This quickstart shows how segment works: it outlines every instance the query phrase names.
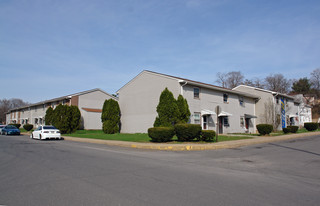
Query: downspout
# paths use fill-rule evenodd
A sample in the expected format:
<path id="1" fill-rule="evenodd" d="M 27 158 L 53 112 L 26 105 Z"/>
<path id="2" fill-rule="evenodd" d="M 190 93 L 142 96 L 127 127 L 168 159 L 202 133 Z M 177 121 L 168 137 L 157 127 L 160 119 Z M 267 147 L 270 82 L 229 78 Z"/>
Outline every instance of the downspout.
<path id="1" fill-rule="evenodd" d="M 183 97 L 183 86 L 187 85 L 187 82 L 185 81 L 181 81 L 183 80 L 179 81 L 179 83 L 185 83 L 183 84 L 182 84 L 180 89 L 180 93 Z"/>
<path id="2" fill-rule="evenodd" d="M 273 99 L 274 105 L 273 103 L 274 111 L 274 122 L 275 124 L 277 120 L 276 111 L 275 98 L 279 95 L 279 94 L 277 91 L 275 97 L 274 95 L 275 99 L 274 97 Z M 280 109 L 281 107 L 281 98 L 280 100 Z M 280 123 L 281 121 L 281 115 L 280 117 Z M 277 128 L 273 128 L 276 130 L 277 130 Z"/>

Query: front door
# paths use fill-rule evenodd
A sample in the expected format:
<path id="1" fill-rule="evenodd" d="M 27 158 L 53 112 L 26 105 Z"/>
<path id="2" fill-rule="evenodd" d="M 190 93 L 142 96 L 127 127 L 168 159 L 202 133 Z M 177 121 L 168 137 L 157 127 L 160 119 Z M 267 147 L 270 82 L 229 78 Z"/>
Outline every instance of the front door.
<path id="1" fill-rule="evenodd" d="M 207 130 L 208 128 L 208 119 L 207 115 L 204 115 L 203 118 L 203 130 Z"/>
<path id="2" fill-rule="evenodd" d="M 245 126 L 248 131 L 249 128 L 249 123 L 250 119 L 248 118 L 246 118 L 245 121 Z"/>

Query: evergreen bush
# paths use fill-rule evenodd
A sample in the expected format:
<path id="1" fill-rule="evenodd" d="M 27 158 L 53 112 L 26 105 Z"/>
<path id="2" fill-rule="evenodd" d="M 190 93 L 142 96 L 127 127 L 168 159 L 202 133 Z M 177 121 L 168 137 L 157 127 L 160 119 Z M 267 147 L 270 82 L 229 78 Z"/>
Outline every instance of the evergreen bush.
<path id="1" fill-rule="evenodd" d="M 33 129 L 33 125 L 31 124 L 27 124 L 23 125 L 23 128 L 27 131 L 29 131 Z"/>
<path id="2" fill-rule="evenodd" d="M 273 128 L 273 126 L 269 124 L 258 124 L 256 127 L 260 135 L 268 135 L 272 132 Z"/>
<path id="3" fill-rule="evenodd" d="M 67 132 L 71 133 L 75 132 L 78 128 L 79 130 L 81 115 L 81 113 L 78 107 L 73 105 L 69 107 L 71 108 L 69 110 L 70 118 L 70 122 L 69 126 L 70 130 Z"/>
<path id="4" fill-rule="evenodd" d="M 202 130 L 201 135 L 201 141 L 214 141 L 215 137 L 216 134 L 214 130 Z"/>
<path id="5" fill-rule="evenodd" d="M 102 110 L 101 119 L 103 124 L 102 128 L 104 132 L 104 133 L 111 134 L 118 133 L 120 130 L 120 108 L 118 102 L 113 99 L 108 99 L 110 100 L 105 100 Z"/>
<path id="6" fill-rule="evenodd" d="M 285 134 L 290 133 L 292 131 L 288 128 L 283 128 L 284 135 Z"/>
<path id="7" fill-rule="evenodd" d="M 189 120 L 191 114 L 189 108 L 187 101 L 184 97 L 180 94 L 178 97 L 176 102 L 178 107 L 178 115 L 177 120 L 178 118 L 177 122 L 180 123 L 187 123 Z"/>
<path id="8" fill-rule="evenodd" d="M 50 107 L 46 110 L 45 119 L 45 124 L 48 125 L 52 125 L 53 117 L 53 112 L 54 112 L 52 107 Z"/>
<path id="9" fill-rule="evenodd" d="M 177 136 L 179 141 L 191 141 L 194 139 L 200 140 L 201 132 L 202 129 L 200 125 L 198 124 L 176 124 L 174 127 L 176 135 Z"/>
<path id="10" fill-rule="evenodd" d="M 307 122 L 309 123 L 304 123 L 304 127 L 309 131 L 313 131 L 318 129 L 319 126 L 318 123 L 312 122 Z"/>
<path id="11" fill-rule="evenodd" d="M 175 133 L 173 127 L 153 127 L 148 129 L 148 135 L 152 140 L 154 142 L 166 142 L 170 141 L 173 137 Z"/>
<path id="12" fill-rule="evenodd" d="M 19 129 L 21 125 L 21 124 L 16 123 L 12 123 L 8 125 L 12 125 L 18 128 Z"/>
<path id="13" fill-rule="evenodd" d="M 154 124 L 156 126 L 166 127 L 170 127 L 174 125 L 178 120 L 179 111 L 176 100 L 175 99 L 172 93 L 167 89 L 169 88 L 165 88 L 164 92 L 163 90 L 162 92 L 159 99 L 159 103 L 156 109 L 158 116 L 155 121 Z"/>
<path id="14" fill-rule="evenodd" d="M 53 110 L 51 122 L 57 129 L 59 129 L 62 134 L 75 132 L 79 127 L 80 123 L 81 115 L 80 111 L 77 106 L 73 106 L 63 105 L 60 104 Z M 49 118 L 50 120 L 50 115 Z M 47 124 L 47 119 L 46 122 Z"/>
<path id="15" fill-rule="evenodd" d="M 299 127 L 297 126 L 287 126 L 287 127 L 290 131 L 292 133 L 296 133 L 298 131 Z"/>

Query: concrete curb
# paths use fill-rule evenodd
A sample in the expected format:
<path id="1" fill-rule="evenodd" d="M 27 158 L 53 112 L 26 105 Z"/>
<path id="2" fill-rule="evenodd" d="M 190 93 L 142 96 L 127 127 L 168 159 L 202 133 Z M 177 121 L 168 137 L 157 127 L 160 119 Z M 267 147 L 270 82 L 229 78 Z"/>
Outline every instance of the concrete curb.
<path id="1" fill-rule="evenodd" d="M 188 151 L 211 150 L 222 149 L 235 148 L 245 146 L 274 142 L 287 140 L 319 135 L 320 135 L 320 132 L 310 132 L 308 133 L 297 134 L 293 134 L 278 136 L 265 136 L 261 137 L 259 136 L 252 139 L 247 139 L 231 141 L 227 141 L 215 143 L 199 144 L 193 143 L 181 144 L 159 143 L 142 143 L 122 141 L 93 139 L 73 137 L 67 137 L 63 136 L 64 139 L 70 141 L 82 142 L 100 144 L 104 144 L 108 145 L 140 149 L 158 150 L 169 151 Z"/>

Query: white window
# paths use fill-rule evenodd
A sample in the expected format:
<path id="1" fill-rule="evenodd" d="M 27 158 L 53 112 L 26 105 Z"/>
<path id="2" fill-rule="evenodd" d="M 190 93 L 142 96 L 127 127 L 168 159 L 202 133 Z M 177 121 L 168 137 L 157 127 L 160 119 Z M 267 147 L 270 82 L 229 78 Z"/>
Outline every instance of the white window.
<path id="1" fill-rule="evenodd" d="M 200 124 L 200 113 L 196 112 L 194 114 L 194 124 Z"/>
<path id="2" fill-rule="evenodd" d="M 240 117 L 240 127 L 243 128 L 244 128 L 245 124 L 244 126 L 244 117 Z"/>

